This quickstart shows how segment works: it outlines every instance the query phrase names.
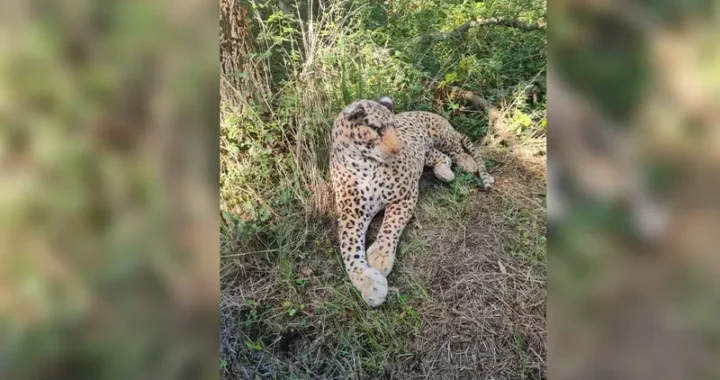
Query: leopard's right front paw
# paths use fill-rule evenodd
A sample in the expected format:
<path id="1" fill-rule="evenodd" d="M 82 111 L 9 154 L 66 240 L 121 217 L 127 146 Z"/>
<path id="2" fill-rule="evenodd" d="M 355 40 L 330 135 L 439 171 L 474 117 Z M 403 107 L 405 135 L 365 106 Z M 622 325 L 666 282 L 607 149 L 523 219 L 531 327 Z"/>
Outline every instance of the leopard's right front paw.
<path id="1" fill-rule="evenodd" d="M 376 269 L 368 267 L 360 276 L 362 277 L 357 280 L 356 286 L 360 292 L 364 300 L 369 306 L 374 307 L 380 306 L 385 301 L 388 291 L 388 285 L 386 277 Z"/>
<path id="2" fill-rule="evenodd" d="M 378 269 L 383 276 L 387 277 L 390 273 L 392 269 L 394 262 L 394 255 L 391 255 L 386 252 L 382 252 L 378 245 L 376 240 L 370 247 L 367 251 L 367 255 L 368 265 L 372 268 Z"/>

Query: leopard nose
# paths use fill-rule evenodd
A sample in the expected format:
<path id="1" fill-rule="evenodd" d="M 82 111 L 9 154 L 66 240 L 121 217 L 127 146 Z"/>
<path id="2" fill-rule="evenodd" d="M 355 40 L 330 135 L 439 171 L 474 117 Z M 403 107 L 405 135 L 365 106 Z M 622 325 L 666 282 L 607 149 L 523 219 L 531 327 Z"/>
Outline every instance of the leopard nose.
<path id="1" fill-rule="evenodd" d="M 391 148 L 391 152 L 392 154 L 396 154 L 400 152 L 401 148 L 399 145 L 397 145 Z"/>

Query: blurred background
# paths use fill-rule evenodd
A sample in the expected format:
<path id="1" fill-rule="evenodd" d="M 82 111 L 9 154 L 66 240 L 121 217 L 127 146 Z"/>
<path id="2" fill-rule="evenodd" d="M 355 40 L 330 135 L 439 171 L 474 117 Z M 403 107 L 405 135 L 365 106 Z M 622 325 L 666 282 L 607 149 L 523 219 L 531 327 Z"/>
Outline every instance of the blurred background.
<path id="1" fill-rule="evenodd" d="M 218 244 L 217 202 L 218 78 L 217 5 L 192 0 L 172 1 L 7 1 L 0 3 L 0 379 L 132 379 L 209 378 L 217 376 Z"/>
<path id="2" fill-rule="evenodd" d="M 720 132 L 719 123 L 720 80 L 719 7 L 716 1 L 612 1 L 561 0 L 550 2 L 548 98 L 549 113 L 548 156 L 548 243 L 550 272 L 548 308 L 549 376 L 554 379 L 720 379 L 720 293 L 717 286 L 720 279 L 720 198 Z"/>

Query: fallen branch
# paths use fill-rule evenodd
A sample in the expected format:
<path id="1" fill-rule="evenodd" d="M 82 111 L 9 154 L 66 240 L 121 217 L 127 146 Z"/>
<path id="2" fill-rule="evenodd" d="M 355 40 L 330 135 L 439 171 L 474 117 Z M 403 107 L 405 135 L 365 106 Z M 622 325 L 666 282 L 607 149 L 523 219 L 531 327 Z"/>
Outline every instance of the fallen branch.
<path id="1" fill-rule="evenodd" d="M 502 112 L 489 101 L 477 94 L 471 91 L 460 89 L 456 87 L 451 87 L 454 95 L 470 103 L 473 107 L 486 112 L 488 116 L 488 122 L 489 130 L 486 137 L 492 134 L 499 136 L 501 140 L 505 142 L 508 147 L 514 147 L 517 143 L 517 137 L 510 131 L 506 127 L 503 121 Z"/>
<path id="2" fill-rule="evenodd" d="M 456 87 L 452 87 L 453 93 L 458 97 L 463 99 L 467 101 L 476 108 L 483 111 L 490 113 L 492 111 L 497 111 L 491 102 L 485 99 L 479 95 L 471 91 L 461 89 Z"/>
<path id="3" fill-rule="evenodd" d="M 486 137 L 493 135 L 498 136 L 500 140 L 504 142 L 509 147 L 511 148 L 518 144 L 517 137 L 506 126 L 503 119 L 503 113 L 494 104 L 473 91 L 466 90 L 453 86 L 440 87 L 439 81 L 431 81 L 426 85 L 433 91 L 442 91 L 444 95 L 461 99 L 467 102 L 473 108 L 477 109 L 486 113 L 488 117 L 488 132 Z"/>
<path id="4" fill-rule="evenodd" d="M 468 31 L 471 27 L 480 26 L 502 26 L 514 28 L 526 31 L 545 30 L 546 26 L 545 23 L 527 24 L 515 19 L 487 18 L 489 19 L 479 19 L 468 21 L 449 33 L 435 32 L 416 38 L 414 42 L 420 44 L 440 42 L 449 38 L 457 36 Z"/>

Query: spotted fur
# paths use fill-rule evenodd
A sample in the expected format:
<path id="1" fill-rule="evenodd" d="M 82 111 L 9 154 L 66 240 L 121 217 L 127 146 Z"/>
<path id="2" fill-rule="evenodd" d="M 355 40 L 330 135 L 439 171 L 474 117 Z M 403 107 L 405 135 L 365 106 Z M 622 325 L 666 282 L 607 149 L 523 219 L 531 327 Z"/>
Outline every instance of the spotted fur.
<path id="1" fill-rule="evenodd" d="M 447 120 L 438 115 L 427 112 L 407 112 L 394 115 L 391 99 L 385 97 L 376 101 L 362 100 L 354 102 L 339 114 L 335 120 L 330 160 L 332 179 L 338 216 L 340 247 L 346 270 L 352 282 L 369 306 L 378 306 L 384 302 L 388 289 L 386 277 L 394 265 L 396 248 L 400 237 L 414 210 L 418 197 L 419 180 L 424 166 L 432 167 L 437 178 L 443 181 L 451 181 L 455 178 L 450 166 L 453 160 L 464 171 L 478 174 L 486 188 L 490 188 L 495 181 L 487 172 L 480 152 L 471 144 L 467 137 L 454 130 Z M 365 235 L 372 218 L 384 208 L 385 215 L 376 240 L 368 249 L 365 256 Z"/>

